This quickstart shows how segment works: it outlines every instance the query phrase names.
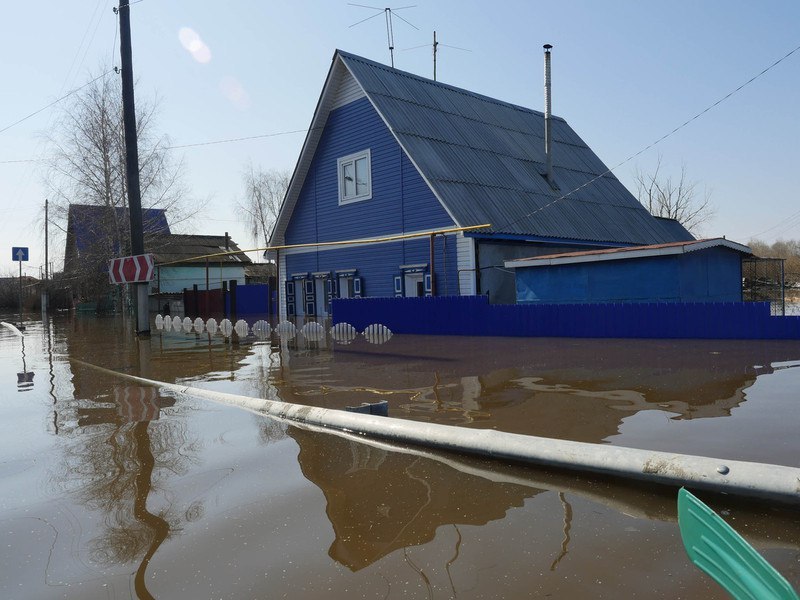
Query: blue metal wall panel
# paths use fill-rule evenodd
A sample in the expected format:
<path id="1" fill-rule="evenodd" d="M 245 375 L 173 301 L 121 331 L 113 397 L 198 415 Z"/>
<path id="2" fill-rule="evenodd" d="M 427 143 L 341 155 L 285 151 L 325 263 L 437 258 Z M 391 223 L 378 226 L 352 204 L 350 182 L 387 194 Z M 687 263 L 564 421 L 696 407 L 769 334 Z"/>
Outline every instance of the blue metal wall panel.
<path id="1" fill-rule="evenodd" d="M 800 339 L 800 317 L 771 317 L 769 303 L 717 302 L 687 302 L 502 305 L 489 304 L 486 296 L 426 298 L 371 298 L 333 301 L 333 323 L 348 322 L 360 331 L 372 323 L 384 324 L 397 334 L 468 335 L 527 337 L 660 338 L 709 339 Z"/>
<path id="2" fill-rule="evenodd" d="M 723 248 L 711 248 L 685 254 L 539 267 L 521 267 L 516 269 L 517 301 L 521 303 L 661 302 L 741 302 L 741 254 L 735 251 Z"/>

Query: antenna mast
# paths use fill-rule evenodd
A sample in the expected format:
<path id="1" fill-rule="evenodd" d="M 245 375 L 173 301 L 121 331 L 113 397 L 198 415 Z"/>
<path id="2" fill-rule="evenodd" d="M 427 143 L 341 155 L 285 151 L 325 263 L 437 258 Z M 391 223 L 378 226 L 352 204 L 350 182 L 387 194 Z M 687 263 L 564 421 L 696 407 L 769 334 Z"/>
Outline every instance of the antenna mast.
<path id="1" fill-rule="evenodd" d="M 434 29 L 433 34 L 433 80 L 435 81 L 437 80 L 436 65 L 437 53 L 437 49 L 438 43 L 436 37 L 436 32 Z"/>
<path id="2" fill-rule="evenodd" d="M 374 18 L 383 13 L 385 17 L 387 37 L 387 43 L 390 54 L 390 59 L 391 67 L 394 68 L 394 62 L 393 55 L 394 47 L 393 24 L 393 19 L 395 16 L 414 28 L 418 30 L 418 28 L 407 20 L 395 12 L 401 10 L 415 7 L 416 5 L 405 6 L 401 7 L 393 8 L 388 7 L 382 8 L 352 3 L 348 3 L 349 5 L 378 11 L 373 15 L 355 23 L 349 26 L 351 28 L 359 24 Z"/>
<path id="3" fill-rule="evenodd" d="M 437 33 L 434 29 L 433 34 L 432 54 L 433 58 L 433 80 L 437 82 L 437 61 L 438 47 L 440 46 L 468 52 L 472 51 L 469 49 L 440 43 L 437 38 Z M 400 51 L 414 50 L 429 46 L 427 43 L 422 45 L 416 46 L 409 48 L 405 48 Z"/>

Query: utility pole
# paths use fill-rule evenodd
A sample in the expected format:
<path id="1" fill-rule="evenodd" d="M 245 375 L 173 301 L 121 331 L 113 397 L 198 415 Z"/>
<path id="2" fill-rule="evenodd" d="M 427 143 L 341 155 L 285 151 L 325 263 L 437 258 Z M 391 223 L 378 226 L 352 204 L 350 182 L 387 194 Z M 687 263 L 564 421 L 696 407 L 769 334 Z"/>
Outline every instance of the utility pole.
<path id="1" fill-rule="evenodd" d="M 144 245 L 141 200 L 140 193 L 139 166 L 134 94 L 134 86 L 130 24 L 130 11 L 129 0 L 119 0 L 120 46 L 122 86 L 123 119 L 126 154 L 126 168 L 131 240 L 131 255 L 144 255 Z M 149 283 L 135 283 L 136 290 L 136 333 L 147 338 L 150 334 L 148 296 Z"/>

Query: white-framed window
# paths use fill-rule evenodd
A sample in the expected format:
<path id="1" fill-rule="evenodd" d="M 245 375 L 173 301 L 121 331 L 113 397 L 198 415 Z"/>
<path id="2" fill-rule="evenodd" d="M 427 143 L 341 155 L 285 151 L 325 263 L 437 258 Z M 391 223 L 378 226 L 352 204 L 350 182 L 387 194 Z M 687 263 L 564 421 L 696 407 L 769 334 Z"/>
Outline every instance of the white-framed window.
<path id="1" fill-rule="evenodd" d="M 369 149 L 337 159 L 337 164 L 339 191 L 339 204 L 344 204 L 352 202 L 370 199 L 372 195 L 371 190 L 371 154 Z"/>

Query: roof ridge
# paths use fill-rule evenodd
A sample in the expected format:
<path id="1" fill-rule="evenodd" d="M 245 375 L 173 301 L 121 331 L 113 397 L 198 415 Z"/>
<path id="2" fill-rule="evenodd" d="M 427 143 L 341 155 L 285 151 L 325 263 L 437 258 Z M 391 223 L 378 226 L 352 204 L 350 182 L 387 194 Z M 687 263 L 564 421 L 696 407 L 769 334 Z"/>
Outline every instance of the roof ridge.
<path id="1" fill-rule="evenodd" d="M 361 62 L 373 67 L 389 72 L 393 73 L 401 77 L 408 77 L 430 85 L 445 88 L 458 93 L 487 101 L 494 104 L 507 107 L 527 113 L 532 113 L 540 116 L 544 119 L 544 112 L 489 96 L 463 88 L 424 77 L 408 71 L 385 65 L 376 61 L 338 49 L 337 48 L 336 54 L 344 58 Z M 566 122 L 565 118 L 555 115 L 550 115 L 554 119 Z"/>

